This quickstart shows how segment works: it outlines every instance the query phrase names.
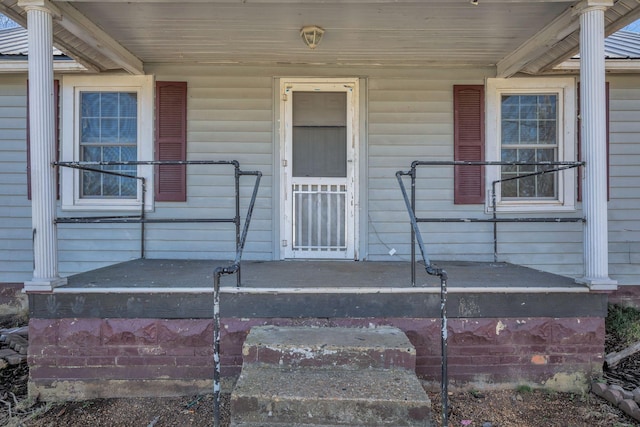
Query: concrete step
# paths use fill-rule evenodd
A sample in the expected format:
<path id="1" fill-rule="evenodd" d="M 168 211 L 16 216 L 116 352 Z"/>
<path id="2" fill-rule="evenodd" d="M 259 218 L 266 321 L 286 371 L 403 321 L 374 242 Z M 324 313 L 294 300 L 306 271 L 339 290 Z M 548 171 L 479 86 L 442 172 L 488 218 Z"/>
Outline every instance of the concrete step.
<path id="1" fill-rule="evenodd" d="M 415 349 L 403 332 L 393 327 L 362 328 L 330 327 L 325 328 L 264 326 L 252 328 L 243 346 L 243 364 L 259 363 L 293 367 L 302 367 L 341 366 L 353 368 L 363 368 L 406 369 L 415 372 L 416 356 Z"/>
<path id="2" fill-rule="evenodd" d="M 244 366 L 231 397 L 231 427 L 276 426 L 388 426 L 432 426 L 430 401 L 414 373 L 403 369 L 347 369 L 338 367 L 328 368 L 288 368 L 262 364 L 249 364 Z"/>

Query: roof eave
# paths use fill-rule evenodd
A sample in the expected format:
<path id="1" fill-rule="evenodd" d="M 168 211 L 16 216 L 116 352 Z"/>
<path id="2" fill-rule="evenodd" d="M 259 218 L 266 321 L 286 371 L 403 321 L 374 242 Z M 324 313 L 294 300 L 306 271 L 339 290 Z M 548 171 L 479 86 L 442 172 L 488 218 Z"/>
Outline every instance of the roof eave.
<path id="1" fill-rule="evenodd" d="M 605 70 L 609 73 L 640 73 L 640 59 L 612 59 L 605 61 Z M 549 73 L 557 73 L 568 72 L 575 73 L 580 71 L 580 63 L 579 59 L 570 59 L 565 61 L 549 70 Z"/>
<path id="2" fill-rule="evenodd" d="M 6 74 L 11 73 L 24 73 L 28 72 L 28 61 L 25 57 L 24 59 L 16 59 L 4 60 L 0 59 L 0 73 Z M 53 68 L 54 72 L 62 72 L 66 73 L 71 72 L 86 72 L 89 70 L 74 60 L 56 60 L 53 64 Z"/>
<path id="3" fill-rule="evenodd" d="M 53 44 L 65 54 L 73 58 L 89 70 L 97 72 L 118 69 L 122 69 L 132 74 L 144 74 L 143 62 L 116 41 L 71 5 L 59 2 L 54 5 L 59 10 L 60 16 L 53 20 Z M 15 0 L 0 0 L 0 12 L 8 16 L 23 27 L 27 27 L 26 13 Z"/>
<path id="4" fill-rule="evenodd" d="M 579 17 L 574 14 L 574 7 L 572 6 L 561 15 L 511 53 L 497 63 L 497 77 L 508 77 L 520 72 L 533 75 L 546 73 L 578 53 L 580 40 L 580 34 Z M 618 0 L 614 5 L 605 11 L 605 37 L 610 35 L 640 18 L 640 5 L 637 0 Z"/>

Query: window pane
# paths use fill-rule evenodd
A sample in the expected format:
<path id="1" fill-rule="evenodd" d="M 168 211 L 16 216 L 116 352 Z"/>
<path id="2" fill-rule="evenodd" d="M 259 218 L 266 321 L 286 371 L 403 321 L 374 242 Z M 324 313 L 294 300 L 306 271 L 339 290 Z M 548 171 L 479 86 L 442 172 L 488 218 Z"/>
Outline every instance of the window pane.
<path id="1" fill-rule="evenodd" d="M 537 119 L 537 105 L 535 104 L 522 104 L 520 110 L 520 118 L 523 119 Z"/>
<path id="2" fill-rule="evenodd" d="M 128 119 L 120 119 L 119 136 L 118 140 L 123 143 L 130 142 L 135 142 L 137 139 L 137 132 L 136 119 L 126 118 Z"/>
<path id="3" fill-rule="evenodd" d="M 532 176 L 528 176 L 530 177 L 523 178 L 519 180 L 518 197 L 532 198 L 536 196 L 536 179 Z"/>
<path id="4" fill-rule="evenodd" d="M 545 174 L 537 177 L 537 197 L 551 198 L 555 196 L 555 174 L 549 173 L 550 174 Z"/>
<path id="5" fill-rule="evenodd" d="M 101 134 L 100 141 L 103 143 L 114 142 L 118 142 L 118 123 L 117 119 L 107 119 L 103 118 L 100 123 L 101 129 Z"/>
<path id="6" fill-rule="evenodd" d="M 100 117 L 100 92 L 82 92 L 80 101 L 81 107 L 81 113 L 82 117 Z"/>
<path id="7" fill-rule="evenodd" d="M 136 193 L 136 184 L 137 180 L 132 178 L 122 178 L 121 189 L 121 196 L 126 197 L 131 197 L 131 198 L 135 197 Z"/>
<path id="8" fill-rule="evenodd" d="M 119 117 L 118 106 L 119 94 L 112 92 L 105 92 L 101 94 L 101 100 L 100 104 L 101 110 L 101 117 Z"/>
<path id="9" fill-rule="evenodd" d="M 100 123 L 99 119 L 95 118 L 83 118 L 81 121 L 81 130 L 80 135 L 81 143 L 95 143 L 100 142 Z"/>
<path id="10" fill-rule="evenodd" d="M 518 119 L 519 117 L 519 110 L 517 105 L 507 104 L 503 102 L 502 107 L 502 119 L 505 120 L 514 119 Z"/>
<path id="11" fill-rule="evenodd" d="M 536 151 L 536 161 L 540 162 L 544 162 L 546 161 L 551 162 L 555 161 L 556 156 L 555 151 L 554 149 L 539 149 L 537 150 Z"/>
<path id="12" fill-rule="evenodd" d="M 512 180 L 510 181 L 506 181 L 502 183 L 502 197 L 505 198 L 514 198 L 518 196 L 517 189 L 517 180 Z M 505 178 L 503 175 L 503 179 Z"/>
<path id="13" fill-rule="evenodd" d="M 101 174 L 94 172 L 83 171 L 81 176 L 82 184 L 82 192 L 84 196 L 101 196 Z"/>
<path id="14" fill-rule="evenodd" d="M 115 197 L 119 196 L 119 187 L 120 177 L 105 174 L 103 177 L 103 197 Z"/>
<path id="15" fill-rule="evenodd" d="M 505 162 L 516 162 L 517 160 L 517 156 L 518 150 L 516 149 L 502 149 L 501 152 L 501 160 Z"/>
<path id="16" fill-rule="evenodd" d="M 557 139 L 556 126 L 556 121 L 548 120 L 538 122 L 538 127 L 539 143 L 549 145 L 555 145 Z"/>
<path id="17" fill-rule="evenodd" d="M 103 148 L 103 161 L 115 162 L 120 160 L 120 148 L 118 147 L 114 147 L 108 146 Z"/>
<path id="18" fill-rule="evenodd" d="M 518 98 L 520 98 L 520 105 L 522 106 L 526 106 L 537 105 L 538 101 L 538 96 L 536 95 L 522 95 Z"/>
<path id="19" fill-rule="evenodd" d="M 119 101 L 120 105 L 120 117 L 124 117 L 137 118 L 137 100 L 136 93 L 121 93 Z"/>
<path id="20" fill-rule="evenodd" d="M 86 161 L 97 162 L 101 161 L 102 153 L 102 148 L 100 147 L 87 146 L 82 149 L 83 154 L 82 155 L 83 161 Z"/>
<path id="21" fill-rule="evenodd" d="M 519 124 L 517 121 L 504 120 L 502 123 L 502 144 L 518 144 L 519 140 Z"/>
<path id="22" fill-rule="evenodd" d="M 518 149 L 518 162 L 532 163 L 536 162 L 535 155 L 535 149 Z M 532 165 L 523 165 L 519 167 L 519 173 L 530 173 L 536 171 L 536 166 Z"/>
<path id="23" fill-rule="evenodd" d="M 121 150 L 121 155 L 120 160 L 123 161 L 135 161 L 137 156 L 136 149 L 135 147 L 122 147 Z M 135 170 L 135 168 L 132 169 Z"/>
<path id="24" fill-rule="evenodd" d="M 536 144 L 538 140 L 537 122 L 532 120 L 524 120 L 520 122 L 520 139 L 519 144 Z"/>
<path id="25" fill-rule="evenodd" d="M 557 95 L 542 95 L 538 97 L 538 119 L 557 120 Z"/>

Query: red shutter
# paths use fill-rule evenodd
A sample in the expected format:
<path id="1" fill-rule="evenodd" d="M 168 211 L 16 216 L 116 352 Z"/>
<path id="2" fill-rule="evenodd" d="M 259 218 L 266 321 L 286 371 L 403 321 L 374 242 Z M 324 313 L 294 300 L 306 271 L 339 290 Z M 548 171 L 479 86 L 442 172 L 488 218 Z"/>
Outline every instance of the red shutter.
<path id="1" fill-rule="evenodd" d="M 605 82 L 606 117 L 606 159 L 607 181 L 607 200 L 610 200 L 610 162 L 609 158 L 610 154 L 610 119 L 609 96 L 609 82 Z M 581 127 L 580 104 L 580 83 L 578 83 L 577 88 L 577 157 L 578 161 L 582 161 L 581 144 Z M 577 188 L 577 200 L 582 202 L 582 167 L 578 168 L 577 181 L 578 179 Z"/>
<path id="2" fill-rule="evenodd" d="M 27 192 L 28 200 L 31 200 L 31 173 L 30 150 L 30 130 L 29 107 L 29 99 L 28 80 L 27 83 L 27 109 L 26 132 L 27 169 Z M 55 116 L 54 120 L 55 126 L 55 160 L 59 161 L 59 85 L 59 80 L 54 80 L 54 102 Z M 60 198 L 59 171 L 56 175 L 57 200 Z"/>
<path id="3" fill-rule="evenodd" d="M 454 85 L 454 161 L 484 161 L 484 125 L 485 121 L 484 106 L 484 85 Z M 483 204 L 485 187 L 484 178 L 484 166 L 454 166 L 454 204 Z"/>
<path id="4" fill-rule="evenodd" d="M 186 160 L 186 132 L 187 86 L 186 82 L 165 82 L 157 81 L 156 86 L 155 131 L 155 158 L 160 161 L 175 160 Z M 155 201 L 186 201 L 186 165 L 164 165 L 155 167 Z"/>

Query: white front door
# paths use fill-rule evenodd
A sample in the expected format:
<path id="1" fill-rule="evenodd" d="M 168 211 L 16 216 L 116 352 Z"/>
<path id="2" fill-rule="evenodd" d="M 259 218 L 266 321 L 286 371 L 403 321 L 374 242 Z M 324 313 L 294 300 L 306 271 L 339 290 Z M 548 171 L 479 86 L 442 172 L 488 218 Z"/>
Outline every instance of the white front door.
<path id="1" fill-rule="evenodd" d="M 358 140 L 357 123 L 358 88 L 357 79 L 347 79 L 299 80 L 282 80 L 281 87 L 281 132 L 282 219 L 281 226 L 282 234 L 283 258 L 303 258 L 354 259 L 356 252 L 355 184 Z"/>

